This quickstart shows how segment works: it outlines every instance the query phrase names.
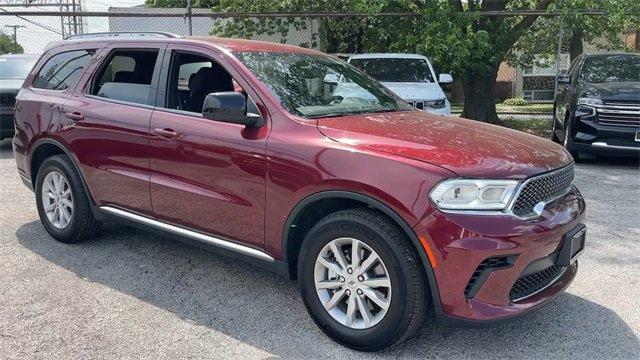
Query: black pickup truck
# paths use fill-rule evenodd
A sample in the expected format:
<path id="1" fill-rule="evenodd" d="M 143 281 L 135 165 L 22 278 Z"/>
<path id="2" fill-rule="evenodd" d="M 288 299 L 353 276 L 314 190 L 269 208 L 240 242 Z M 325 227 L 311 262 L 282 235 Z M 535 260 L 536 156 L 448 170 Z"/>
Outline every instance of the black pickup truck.
<path id="1" fill-rule="evenodd" d="M 577 160 L 581 155 L 640 156 L 640 53 L 609 53 L 602 54 L 581 55 L 573 61 L 567 74 L 560 75 L 557 79 L 558 89 L 554 103 L 554 119 L 552 139 L 564 145 Z"/>

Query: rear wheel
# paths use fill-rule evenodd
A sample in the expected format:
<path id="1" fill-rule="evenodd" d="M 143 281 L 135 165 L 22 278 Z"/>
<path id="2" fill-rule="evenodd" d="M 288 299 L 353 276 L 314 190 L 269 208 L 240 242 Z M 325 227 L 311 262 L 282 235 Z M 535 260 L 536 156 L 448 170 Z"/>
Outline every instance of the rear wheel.
<path id="1" fill-rule="evenodd" d="M 417 254 L 396 225 L 380 213 L 370 209 L 349 209 L 329 215 L 318 222 L 309 232 L 303 244 L 298 261 L 299 288 L 306 307 L 314 320 L 325 333 L 341 344 L 361 351 L 376 351 L 396 344 L 414 333 L 423 322 L 429 305 L 429 290 Z"/>
<path id="2" fill-rule="evenodd" d="M 65 155 L 55 155 L 45 160 L 38 171 L 36 181 L 35 193 L 38 212 L 42 223 L 48 233 L 56 240 L 67 243 L 78 242 L 95 236 L 99 231 L 100 223 L 94 218 L 89 200 L 77 170 L 69 158 Z"/>

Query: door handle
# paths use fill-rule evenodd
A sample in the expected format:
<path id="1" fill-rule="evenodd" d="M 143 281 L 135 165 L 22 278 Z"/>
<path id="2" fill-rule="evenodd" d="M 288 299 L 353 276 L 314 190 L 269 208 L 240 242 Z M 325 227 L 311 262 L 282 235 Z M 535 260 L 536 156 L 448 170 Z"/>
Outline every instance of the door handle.
<path id="1" fill-rule="evenodd" d="M 160 136 L 170 139 L 172 139 L 176 138 L 180 136 L 180 134 L 171 129 L 163 129 L 157 128 L 153 130 L 153 134 Z"/>
<path id="2" fill-rule="evenodd" d="M 64 114 L 65 116 L 66 117 L 74 121 L 80 121 L 84 119 L 84 117 L 82 114 L 75 112 L 68 112 Z"/>

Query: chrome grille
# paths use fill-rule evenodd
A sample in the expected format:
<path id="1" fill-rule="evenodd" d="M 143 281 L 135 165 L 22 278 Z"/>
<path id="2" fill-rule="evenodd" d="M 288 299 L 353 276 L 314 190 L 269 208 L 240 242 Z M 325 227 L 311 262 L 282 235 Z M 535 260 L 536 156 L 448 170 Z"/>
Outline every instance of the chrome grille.
<path id="1" fill-rule="evenodd" d="M 424 111 L 425 105 L 423 101 L 411 101 L 411 100 L 407 102 L 412 106 L 417 108 Z"/>
<path id="2" fill-rule="evenodd" d="M 604 105 L 599 105 L 595 106 L 597 113 L 599 123 L 605 125 L 628 127 L 640 127 L 640 99 L 633 101 L 605 101 Z"/>
<path id="3" fill-rule="evenodd" d="M 531 217 L 537 215 L 533 208 L 540 202 L 546 202 L 556 198 L 564 194 L 569 191 L 574 175 L 574 164 L 528 179 L 524 184 L 512 206 L 512 211 L 516 216 L 523 217 Z"/>

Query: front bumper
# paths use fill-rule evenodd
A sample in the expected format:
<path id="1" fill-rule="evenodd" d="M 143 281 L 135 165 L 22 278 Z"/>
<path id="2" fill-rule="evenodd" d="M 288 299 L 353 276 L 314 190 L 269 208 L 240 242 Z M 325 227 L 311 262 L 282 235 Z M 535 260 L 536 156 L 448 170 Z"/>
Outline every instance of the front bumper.
<path id="1" fill-rule="evenodd" d="M 579 152 L 611 156 L 640 156 L 640 141 L 636 141 L 640 126 L 625 126 L 615 125 L 599 120 L 597 111 L 593 111 L 592 115 L 575 116 L 575 124 L 572 136 L 572 150 Z"/>
<path id="2" fill-rule="evenodd" d="M 9 110 L 2 108 L 2 110 L 0 113 L 0 139 L 10 138 L 14 136 L 15 132 L 14 115 L 13 109 Z"/>
<path id="3" fill-rule="evenodd" d="M 578 190 L 574 186 L 568 194 L 548 204 L 539 218 L 532 220 L 524 220 L 509 216 L 492 216 L 461 214 L 447 214 L 436 211 L 415 226 L 416 234 L 426 240 L 432 252 L 432 265 L 440 299 L 441 320 L 445 326 L 485 326 L 504 321 L 531 311 L 555 298 L 567 288 L 577 273 L 577 262 L 563 269 L 562 273 L 541 290 L 521 299 L 512 300 L 510 293 L 515 284 L 532 264 L 550 258 L 561 251 L 564 243 L 563 236 L 580 224 L 584 217 L 585 204 Z M 469 284 L 480 264 L 490 258 L 514 256 L 514 260 L 510 265 L 490 272 L 479 288 L 469 298 Z"/>

